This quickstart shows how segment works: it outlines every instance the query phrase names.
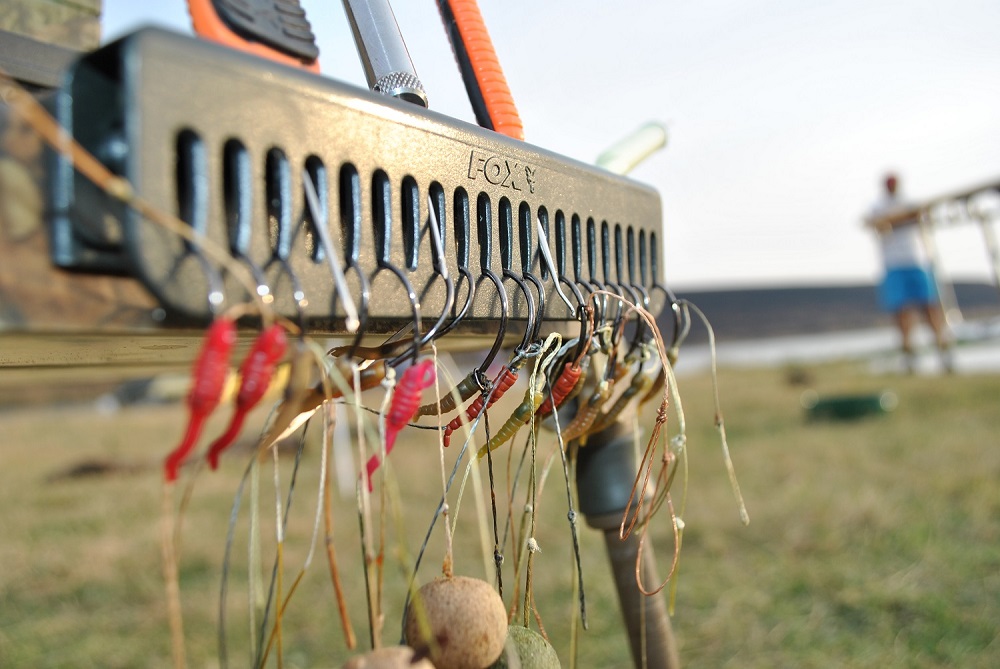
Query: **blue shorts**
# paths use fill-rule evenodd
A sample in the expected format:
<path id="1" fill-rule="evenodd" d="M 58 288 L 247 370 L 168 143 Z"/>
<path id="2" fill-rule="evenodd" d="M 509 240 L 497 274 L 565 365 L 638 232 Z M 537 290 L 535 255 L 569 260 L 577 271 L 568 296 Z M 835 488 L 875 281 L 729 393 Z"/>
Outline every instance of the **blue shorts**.
<path id="1" fill-rule="evenodd" d="M 930 304 L 938 299 L 936 286 L 931 272 L 920 267 L 905 267 L 888 269 L 879 290 L 879 298 L 881 306 L 887 311 L 896 312 L 907 307 L 922 307 Z"/>

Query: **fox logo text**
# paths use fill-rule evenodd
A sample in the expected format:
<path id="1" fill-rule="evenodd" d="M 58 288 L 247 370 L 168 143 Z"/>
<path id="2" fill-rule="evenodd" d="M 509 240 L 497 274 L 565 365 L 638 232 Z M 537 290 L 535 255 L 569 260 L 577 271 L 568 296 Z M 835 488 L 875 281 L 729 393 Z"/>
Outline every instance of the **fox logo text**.
<path id="1" fill-rule="evenodd" d="M 535 168 L 512 160 L 472 149 L 470 156 L 468 178 L 474 180 L 481 176 L 491 184 L 517 191 L 522 191 L 526 190 L 530 193 L 534 193 L 535 181 Z"/>

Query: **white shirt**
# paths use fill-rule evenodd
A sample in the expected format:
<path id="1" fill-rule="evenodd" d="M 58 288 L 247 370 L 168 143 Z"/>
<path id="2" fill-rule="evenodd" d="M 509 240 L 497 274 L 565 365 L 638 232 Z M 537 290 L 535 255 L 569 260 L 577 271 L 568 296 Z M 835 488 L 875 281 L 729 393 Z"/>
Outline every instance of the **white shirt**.
<path id="1" fill-rule="evenodd" d="M 879 238 L 883 263 L 886 270 L 908 267 L 925 267 L 928 261 L 926 251 L 923 245 L 919 226 L 912 224 L 894 227 L 885 232 L 879 232 Z M 891 213 L 908 205 L 899 198 L 894 196 L 884 195 L 882 199 L 873 206 L 867 220 L 871 221 Z"/>

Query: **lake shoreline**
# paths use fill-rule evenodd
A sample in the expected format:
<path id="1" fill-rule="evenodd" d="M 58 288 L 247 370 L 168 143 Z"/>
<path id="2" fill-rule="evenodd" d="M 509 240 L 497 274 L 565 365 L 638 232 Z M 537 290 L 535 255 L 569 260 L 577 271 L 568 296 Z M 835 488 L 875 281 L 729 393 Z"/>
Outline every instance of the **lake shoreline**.
<path id="1" fill-rule="evenodd" d="M 906 374 L 905 361 L 899 349 L 898 333 L 890 326 L 870 329 L 783 336 L 717 342 L 716 357 L 718 366 L 747 368 L 758 367 L 799 366 L 841 362 L 866 362 L 872 374 Z M 966 323 L 956 328 L 956 343 L 953 348 L 954 372 L 959 374 L 1000 373 L 1000 320 Z M 920 327 L 915 334 L 916 348 L 915 373 L 922 375 L 940 374 L 945 372 L 929 328 Z M 708 343 L 698 342 L 683 346 L 675 369 L 679 375 L 702 373 L 711 365 L 711 352 Z"/>

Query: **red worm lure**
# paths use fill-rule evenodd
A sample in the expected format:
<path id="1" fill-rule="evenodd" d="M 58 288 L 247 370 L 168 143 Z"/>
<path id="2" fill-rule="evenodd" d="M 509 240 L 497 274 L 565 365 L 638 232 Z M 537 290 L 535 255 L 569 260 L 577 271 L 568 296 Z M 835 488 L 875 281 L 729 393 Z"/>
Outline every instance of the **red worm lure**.
<path id="1" fill-rule="evenodd" d="M 487 403 L 486 397 L 487 393 L 481 393 L 474 402 L 467 407 L 465 414 L 455 417 L 445 428 L 443 435 L 443 445 L 447 448 L 450 444 L 451 435 L 464 423 L 473 421 L 486 409 L 492 407 L 516 381 L 518 374 L 518 368 L 505 365 L 493 382 L 493 390 Z"/>
<path id="2" fill-rule="evenodd" d="M 261 399 L 268 389 L 277 364 L 284 356 L 287 349 L 287 337 L 284 327 L 279 324 L 273 324 L 259 335 L 244 360 L 240 369 L 241 383 L 236 400 L 236 407 L 226 431 L 211 444 L 207 456 L 208 462 L 213 470 L 217 468 L 219 456 L 237 437 L 248 414 Z"/>
<path id="3" fill-rule="evenodd" d="M 164 475 L 167 482 L 176 481 L 180 465 L 196 443 L 206 419 L 219 403 L 228 372 L 230 358 L 236 339 L 236 327 L 232 320 L 221 318 L 213 322 L 207 330 L 202 348 L 192 370 L 193 383 L 188 395 L 189 421 L 184 435 L 179 446 L 166 457 L 164 465 Z"/>
<path id="4" fill-rule="evenodd" d="M 551 397 L 545 399 L 535 414 L 537 416 L 545 416 L 552 412 L 554 406 L 558 408 L 576 385 L 583 371 L 583 367 L 573 362 L 567 362 L 557 381 L 553 385 L 551 391 Z"/>
<path id="5" fill-rule="evenodd" d="M 408 368 L 403 374 L 395 390 L 389 410 L 386 416 L 386 440 L 385 451 L 386 457 L 391 452 L 398 434 L 414 417 L 420 405 L 422 391 L 435 382 L 436 374 L 433 360 L 429 358 Z M 368 461 L 366 466 L 369 491 L 373 490 L 371 477 L 380 465 L 379 455 L 373 455 Z"/>

